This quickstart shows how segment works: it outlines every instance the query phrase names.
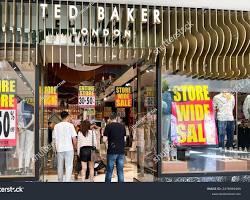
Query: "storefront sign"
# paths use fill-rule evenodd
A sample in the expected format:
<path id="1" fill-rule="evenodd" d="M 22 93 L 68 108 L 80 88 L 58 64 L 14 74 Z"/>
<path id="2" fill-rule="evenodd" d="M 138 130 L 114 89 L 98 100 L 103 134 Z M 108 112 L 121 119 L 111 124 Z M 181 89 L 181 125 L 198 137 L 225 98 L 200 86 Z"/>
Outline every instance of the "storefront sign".
<path id="1" fill-rule="evenodd" d="M 40 87 L 40 93 L 39 91 L 40 96 L 39 101 L 40 101 L 39 105 L 41 106 L 43 104 L 45 108 L 59 107 L 58 106 L 58 99 L 57 86 L 43 86 L 45 87 Z"/>
<path id="2" fill-rule="evenodd" d="M 204 85 L 184 85 L 180 86 L 175 86 L 173 89 L 174 97 L 173 95 L 174 101 L 172 104 L 172 114 L 174 118 L 172 121 L 171 132 L 172 138 L 176 130 L 177 143 L 180 145 L 190 146 L 205 145 L 214 145 L 218 144 L 216 127 L 212 101 L 209 96 L 208 86 Z"/>
<path id="3" fill-rule="evenodd" d="M 106 117 L 110 117 L 110 116 L 112 112 L 112 107 L 104 107 L 104 115 L 102 116 Z"/>
<path id="4" fill-rule="evenodd" d="M 145 90 L 145 95 L 144 106 L 147 107 L 155 107 L 155 92 L 154 87 L 146 87 Z"/>
<path id="5" fill-rule="evenodd" d="M 79 86 L 78 99 L 78 105 L 81 107 L 89 108 L 90 107 L 95 107 L 95 97 L 94 88 L 95 90 L 94 86 Z"/>
<path id="6" fill-rule="evenodd" d="M 68 10 L 69 14 L 69 18 L 70 20 L 74 20 L 78 17 L 79 11 L 77 7 L 73 5 L 69 5 Z M 96 8 L 97 14 L 97 18 L 98 22 L 102 22 L 105 18 L 105 8 L 101 6 L 97 6 Z M 134 8 L 127 8 L 126 10 L 126 14 L 127 22 L 131 22 L 132 23 L 135 21 L 134 16 L 135 18 L 134 12 Z M 160 18 L 160 10 L 158 9 L 153 9 L 153 24 L 159 24 L 161 23 Z M 147 8 L 143 8 L 139 11 L 141 11 L 140 20 L 142 23 L 146 23 L 148 19 L 147 20 L 149 13 L 148 15 L 148 10 Z M 59 4 L 54 4 L 54 18 L 56 19 L 60 19 L 61 17 L 61 5 Z M 111 18 L 110 16 L 110 21 L 114 20 L 119 21 L 120 19 L 119 13 L 117 7 L 115 6 L 112 11 Z M 46 9 L 48 6 L 48 4 L 43 4 L 43 2 L 40 6 L 42 10 L 42 18 L 45 18 L 46 14 Z"/>
<path id="7" fill-rule="evenodd" d="M 16 139 L 17 119 L 16 121 L 17 115 L 17 110 L 16 89 L 16 80 L 10 79 L 8 80 L 0 80 L 0 148 L 12 147 L 16 146 Z"/>
<path id="8" fill-rule="evenodd" d="M 69 14 L 68 16 L 69 20 L 74 21 L 80 15 L 82 11 L 78 10 L 78 8 L 77 7 L 73 5 L 69 5 L 67 9 Z M 135 23 L 135 17 L 136 17 L 134 8 L 127 8 L 126 11 L 126 21 L 129 23 Z M 96 9 L 97 16 L 97 20 L 99 23 L 105 20 L 105 8 L 101 6 L 97 6 Z M 121 15 L 123 14 L 118 12 L 119 8 L 115 6 L 112 11 L 110 18 L 110 21 L 121 21 Z M 82 28 L 80 31 L 81 35 L 85 37 L 89 34 L 93 35 L 98 37 L 98 35 L 100 31 L 97 29 L 88 30 L 87 28 Z M 153 9 L 152 12 L 152 16 L 153 14 L 152 20 L 153 24 L 159 24 L 161 23 L 160 16 L 160 10 L 158 9 Z M 148 10 L 147 8 L 144 8 L 140 9 L 140 13 L 141 11 L 140 19 L 141 23 L 147 23 L 149 15 Z M 118 29 L 114 29 L 112 33 L 109 33 L 109 29 L 104 29 L 102 30 L 102 34 L 105 38 L 106 37 L 110 34 L 111 34 L 116 37 L 120 36 L 122 31 Z M 61 17 L 61 5 L 59 4 L 54 4 L 54 8 L 52 8 L 54 12 L 54 19 L 60 19 Z M 46 18 L 46 11 L 48 8 L 48 4 L 40 4 L 41 9 L 42 13 L 42 18 Z M 124 32 L 124 37 L 126 38 L 130 38 L 131 36 L 131 32 L 129 29 L 125 29 Z M 72 27 L 72 31 L 73 35 L 77 35 L 76 29 Z"/>
<path id="9" fill-rule="evenodd" d="M 115 107 L 132 107 L 132 87 L 129 86 L 125 87 L 121 87 L 117 86 L 116 88 L 115 86 Z"/>

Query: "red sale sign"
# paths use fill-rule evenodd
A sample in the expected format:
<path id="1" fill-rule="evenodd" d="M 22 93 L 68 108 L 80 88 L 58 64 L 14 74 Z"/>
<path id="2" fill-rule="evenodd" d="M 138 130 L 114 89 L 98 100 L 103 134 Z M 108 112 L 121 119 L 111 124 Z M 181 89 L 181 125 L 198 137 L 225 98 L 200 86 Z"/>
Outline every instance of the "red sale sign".
<path id="1" fill-rule="evenodd" d="M 130 86 L 122 87 L 116 86 L 115 89 L 115 107 L 118 108 L 132 107 L 132 87 Z"/>
<path id="2" fill-rule="evenodd" d="M 208 85 L 177 85 L 173 87 L 172 117 L 171 122 L 171 136 L 172 140 L 179 145 L 189 146 L 216 145 L 218 144 L 217 131 L 216 129 L 215 116 L 213 109 L 213 105 L 212 101 L 209 96 Z"/>
<path id="3" fill-rule="evenodd" d="M 214 145 L 218 144 L 218 141 L 214 114 L 212 100 L 204 100 L 200 101 L 175 102 L 172 103 L 172 114 L 175 119 L 175 123 L 177 140 L 176 140 L 179 145 L 191 146 L 204 145 Z"/>
<path id="4" fill-rule="evenodd" d="M 8 79 L 10 80 L 0 80 L 0 147 L 3 148 L 8 147 L 12 147 L 16 146 L 16 139 L 17 119 L 17 109 L 16 94 L 15 96 L 16 90 L 16 80 L 12 79 L 14 80 Z"/>

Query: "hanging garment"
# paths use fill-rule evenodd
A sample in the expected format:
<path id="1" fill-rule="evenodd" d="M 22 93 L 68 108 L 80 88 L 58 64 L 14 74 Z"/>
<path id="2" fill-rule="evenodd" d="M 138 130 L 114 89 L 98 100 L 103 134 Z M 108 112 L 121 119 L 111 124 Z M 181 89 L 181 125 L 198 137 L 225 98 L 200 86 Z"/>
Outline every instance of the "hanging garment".
<path id="1" fill-rule="evenodd" d="M 243 112 L 246 119 L 250 119 L 250 95 L 248 95 L 245 99 L 243 105 Z"/>
<path id="2" fill-rule="evenodd" d="M 29 130 L 25 130 L 21 132 L 20 131 L 19 142 L 19 169 L 24 168 L 24 167 L 29 168 L 31 160 L 34 155 L 33 149 L 34 141 L 34 132 L 33 132 Z"/>

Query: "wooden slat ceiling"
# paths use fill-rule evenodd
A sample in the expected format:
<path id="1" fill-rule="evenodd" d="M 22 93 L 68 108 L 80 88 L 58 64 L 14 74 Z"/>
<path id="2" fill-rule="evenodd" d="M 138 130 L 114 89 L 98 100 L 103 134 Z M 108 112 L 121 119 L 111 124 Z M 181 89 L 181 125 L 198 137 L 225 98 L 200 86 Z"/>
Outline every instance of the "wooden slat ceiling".
<path id="1" fill-rule="evenodd" d="M 134 63 L 135 60 L 140 59 L 155 61 L 157 54 L 156 48 L 162 47 L 167 42 L 166 49 L 160 48 L 160 64 L 165 67 L 171 73 L 197 78 L 226 80 L 231 79 L 244 79 L 250 77 L 250 12 L 246 11 L 192 8 L 153 6 L 146 6 L 114 4 L 90 4 L 87 10 L 77 19 L 75 23 L 78 30 L 84 27 L 90 29 L 101 30 L 105 28 L 109 28 L 111 33 L 113 29 L 129 29 L 133 33 L 130 39 L 121 37 L 115 38 L 111 35 L 107 37 L 101 38 L 102 36 L 93 39 L 90 33 L 86 39 L 87 43 L 75 44 L 60 45 L 46 44 L 46 36 L 50 31 L 54 35 L 63 31 L 68 37 L 70 32 L 69 23 L 66 16 L 62 16 L 66 21 L 60 20 L 59 28 L 54 26 L 55 22 L 50 8 L 46 19 L 41 19 L 41 11 L 38 1 L 31 2 L 19 1 L 9 2 L 6 0 L 1 3 L 1 26 L 9 30 L 10 26 L 18 27 L 22 30 L 28 30 L 28 32 L 20 36 L 19 47 L 14 44 L 18 36 L 16 28 L 12 31 L 2 31 L 0 54 L 0 60 L 4 60 L 20 62 L 32 62 L 36 65 L 46 66 L 49 63 L 57 63 L 61 63 L 88 64 L 116 63 L 125 64 Z M 97 22 L 96 13 L 96 5 L 104 6 L 105 10 L 105 19 L 102 23 Z M 134 24 L 126 21 L 126 7 L 134 7 L 136 15 Z M 153 9 L 160 9 L 161 24 L 152 24 L 152 15 Z M 110 17 L 115 6 L 117 8 L 121 18 L 120 22 L 114 21 L 110 21 Z M 142 8 L 146 8 L 149 14 L 146 23 L 141 23 L 139 14 Z M 186 29 L 182 35 L 179 31 L 187 26 L 190 22 L 192 25 L 191 29 Z M 78 2 L 77 7 L 84 10 L 86 4 Z M 67 8 L 72 2 L 68 2 L 62 5 L 62 10 Z M 49 6 L 55 1 L 50 1 Z M 80 58 L 75 56 L 80 54 Z M 28 38 L 25 44 L 26 37 Z"/>
<path id="2" fill-rule="evenodd" d="M 166 68 L 174 73 L 195 77 L 209 79 L 241 79 L 249 77 L 250 73 L 250 65 L 249 54 L 250 48 L 249 44 L 250 30 L 250 23 L 249 12 L 216 10 L 205 10 L 176 8 L 169 11 L 166 17 L 168 24 L 170 24 L 170 28 L 169 41 L 172 34 L 176 32 L 178 27 L 183 27 L 183 21 L 189 21 L 193 24 L 191 30 L 187 30 L 185 34 L 176 39 L 173 44 L 167 45 L 166 54 L 162 59 L 162 63 L 166 64 Z"/>

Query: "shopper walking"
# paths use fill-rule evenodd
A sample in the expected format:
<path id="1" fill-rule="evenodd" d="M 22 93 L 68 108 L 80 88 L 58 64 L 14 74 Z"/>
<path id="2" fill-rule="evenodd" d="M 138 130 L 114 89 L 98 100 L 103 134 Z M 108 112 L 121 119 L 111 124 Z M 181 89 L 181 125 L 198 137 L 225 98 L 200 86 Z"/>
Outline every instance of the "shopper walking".
<path id="1" fill-rule="evenodd" d="M 55 125 L 54 129 L 53 138 L 54 139 L 57 153 L 58 165 L 57 163 L 58 173 L 58 180 L 59 182 L 63 182 L 63 177 L 64 165 L 65 163 L 66 174 L 65 178 L 65 182 L 70 182 L 73 169 L 74 148 L 76 145 L 77 140 L 76 138 L 77 134 L 73 125 L 69 122 L 70 120 L 70 116 L 68 112 L 64 111 L 62 113 L 61 111 L 61 116 L 62 122 L 59 123 Z"/>
<path id="2" fill-rule="evenodd" d="M 124 182 L 124 174 L 123 170 L 124 166 L 125 142 L 126 130 L 124 125 L 118 122 L 117 121 L 117 117 L 116 113 L 112 113 L 110 117 L 111 123 L 107 125 L 104 132 L 104 136 L 106 136 L 108 141 L 107 158 L 107 168 L 106 173 L 105 182 L 111 182 L 114 166 L 115 163 L 116 165 L 118 178 L 118 182 Z"/>
<path id="3" fill-rule="evenodd" d="M 89 167 L 89 176 L 90 182 L 93 182 L 94 180 L 94 162 L 95 161 L 91 160 L 91 153 L 93 149 L 94 151 L 97 145 L 96 137 L 95 133 L 92 129 L 91 124 L 88 120 L 85 120 L 81 122 L 80 133 L 79 131 L 78 138 L 77 151 L 81 161 L 82 167 L 82 181 L 85 182 L 86 180 L 86 173 L 88 165 Z"/>

